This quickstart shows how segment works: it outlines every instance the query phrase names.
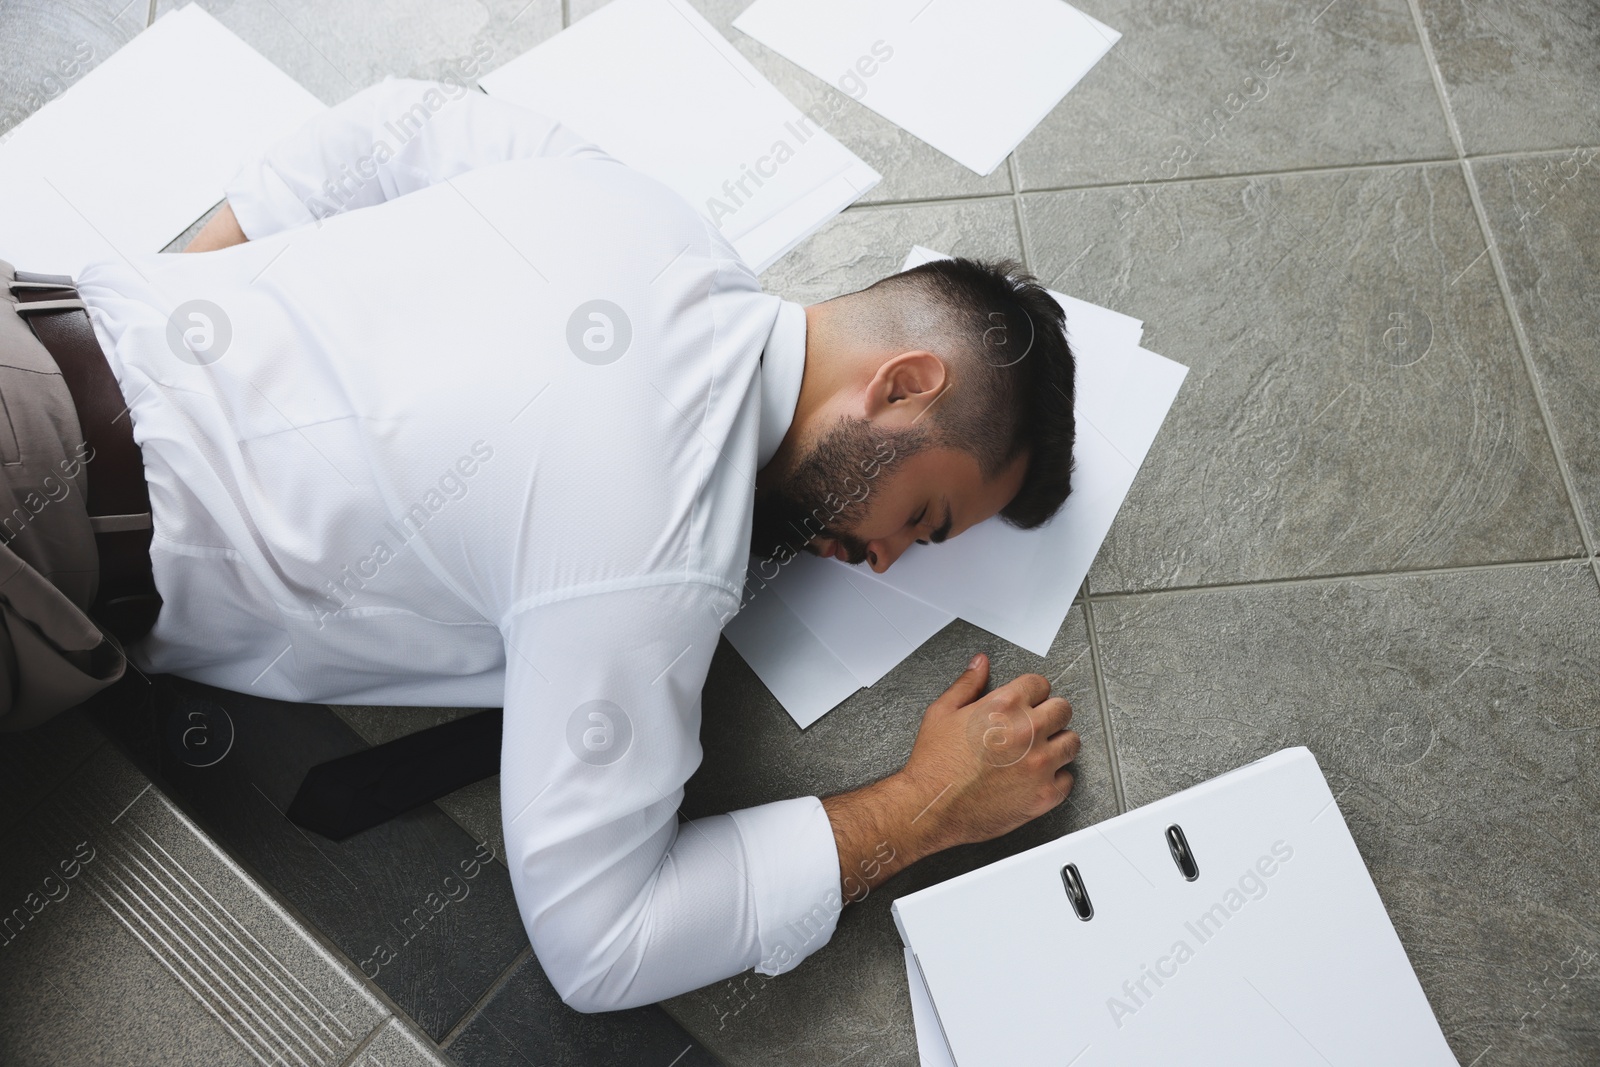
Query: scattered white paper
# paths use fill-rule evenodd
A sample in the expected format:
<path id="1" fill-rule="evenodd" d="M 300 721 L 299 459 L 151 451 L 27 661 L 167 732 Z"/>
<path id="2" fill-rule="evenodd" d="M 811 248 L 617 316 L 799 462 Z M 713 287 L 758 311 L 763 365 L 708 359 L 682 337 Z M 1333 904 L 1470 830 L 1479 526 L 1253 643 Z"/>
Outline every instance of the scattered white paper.
<path id="1" fill-rule="evenodd" d="M 854 676 L 860 686 L 871 686 L 956 617 L 894 588 L 871 580 L 856 569 L 802 553 L 784 565 L 781 579 L 770 586 L 798 618 Z"/>
<path id="2" fill-rule="evenodd" d="M 727 630 L 731 642 L 803 729 L 855 692 L 848 680 L 870 687 L 957 616 L 1041 656 L 1047 653 L 1188 370 L 1140 347 L 1142 321 L 1059 293 L 1050 294 L 1066 309 L 1069 338 L 1077 355 L 1075 469 L 1072 494 L 1060 513 L 1043 528 L 1024 532 L 994 518 L 939 546 L 911 546 L 887 573 L 803 554 L 783 565 Z M 943 255 L 917 246 L 902 265 L 905 270 Z"/>
<path id="3" fill-rule="evenodd" d="M 753 269 L 761 272 L 881 180 L 880 175 L 799 111 L 684 0 L 615 0 L 577 23 L 479 80 L 485 91 L 555 117 L 623 162 L 662 181 L 710 217 Z"/>
<path id="4" fill-rule="evenodd" d="M 224 196 L 224 185 L 251 150 L 264 147 L 325 109 L 321 102 L 201 9 L 191 4 L 164 16 L 17 127 L 0 143 L 0 254 L 20 269 L 75 275 L 89 262 L 158 252 Z"/>
<path id="5" fill-rule="evenodd" d="M 724 628 L 723 633 L 802 730 L 861 688 L 854 674 L 830 650 L 769 588 L 747 591 L 744 607 Z"/>
<path id="6" fill-rule="evenodd" d="M 989 174 L 1112 47 L 1121 34 L 1061 0 L 986 0 L 982 3 L 933 0 L 757 0 L 733 22 L 737 28 L 979 174 Z"/>
<path id="7" fill-rule="evenodd" d="M 924 982 L 913 952 L 907 947 L 904 951 L 913 1016 L 914 1029 L 921 1067 L 957 1067 L 944 1038 L 931 997 Z"/>

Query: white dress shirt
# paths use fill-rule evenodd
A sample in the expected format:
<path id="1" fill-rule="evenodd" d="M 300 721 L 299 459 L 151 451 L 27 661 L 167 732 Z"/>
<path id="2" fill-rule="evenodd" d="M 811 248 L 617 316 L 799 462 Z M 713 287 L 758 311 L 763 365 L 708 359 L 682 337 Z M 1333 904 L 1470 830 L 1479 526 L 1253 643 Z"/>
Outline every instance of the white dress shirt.
<path id="1" fill-rule="evenodd" d="M 595 1011 L 649 1003 L 754 967 L 769 975 L 789 968 L 829 939 L 839 908 L 838 860 L 829 820 L 817 797 L 800 798 L 680 824 L 682 785 L 700 763 L 700 694 L 722 623 L 739 607 L 757 470 L 771 458 L 792 420 L 804 364 L 804 309 L 766 293 L 715 228 L 679 197 L 542 115 L 456 87 L 392 79 L 355 95 L 244 165 L 225 192 L 249 243 L 203 255 L 144 256 L 88 266 L 79 285 L 129 406 L 152 494 L 154 576 L 165 603 L 151 636 L 131 651 L 139 666 L 290 701 L 505 707 L 501 795 L 508 866 L 527 933 L 551 981 L 570 1006 Z"/>

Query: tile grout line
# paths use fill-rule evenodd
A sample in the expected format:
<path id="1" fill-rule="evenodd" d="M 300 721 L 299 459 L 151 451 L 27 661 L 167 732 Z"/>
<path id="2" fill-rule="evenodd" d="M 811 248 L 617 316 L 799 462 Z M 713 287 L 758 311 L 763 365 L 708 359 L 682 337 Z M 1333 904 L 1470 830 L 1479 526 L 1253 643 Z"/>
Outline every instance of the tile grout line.
<path id="1" fill-rule="evenodd" d="M 1109 591 L 1093 595 L 1097 602 L 1167 594 L 1224 592 L 1265 587 L 1330 585 L 1350 581 L 1391 578 L 1409 578 L 1549 567 L 1565 564 L 1593 562 L 1600 566 L 1600 561 L 1585 554 L 1580 556 L 1566 556 L 1543 559 L 1407 569 L 1393 569 L 1310 576 L 1262 579 L 1197 585 Z"/>
<path id="2" fill-rule="evenodd" d="M 1550 148 L 1521 149 L 1493 152 L 1487 152 L 1474 154 L 1462 151 L 1461 158 L 1474 162 L 1495 162 L 1533 158 L 1541 156 L 1566 156 L 1585 151 L 1600 151 L 1600 145 L 1581 144 Z"/>
<path id="3" fill-rule="evenodd" d="M 1016 191 L 1021 195 L 1104 189 L 1118 189 L 1136 186 L 1176 186 L 1244 179 L 1344 174 L 1350 172 L 1394 170 L 1432 166 L 1442 166 L 1458 163 L 1463 156 L 1428 157 L 1411 160 L 1392 160 L 1254 170 L 1231 171 L 1214 174 L 1198 174 L 1165 178 L 1136 178 L 1023 188 L 1019 187 Z M 1535 149 L 1481 154 L 1464 157 L 1473 160 L 1489 161 L 1551 155 L 1565 155 L 1599 146 L 1582 145 L 1570 148 Z M 876 201 L 872 203 L 914 203 L 918 200 Z"/>
<path id="4" fill-rule="evenodd" d="M 1092 608 L 1085 579 L 1074 602 L 1083 608 L 1091 662 L 1091 670 L 1099 708 L 1113 799 L 1118 814 L 1126 812 L 1128 807 L 1115 740 Z M 1031 243 L 1022 200 L 1020 171 L 1013 152 L 1007 159 L 1013 188 L 1012 199 L 1024 266 L 1030 272 L 1034 270 Z"/>
<path id="5" fill-rule="evenodd" d="M 1498 244 L 1484 206 L 1475 173 L 1466 153 L 1464 142 L 1417 0 L 1407 0 L 1449 134 L 1456 148 L 1458 165 L 1462 174 L 1519 350 L 1575 520 L 1578 526 L 1585 553 L 1592 558 L 1596 551 L 1594 536 L 1566 459 L 1520 313 L 1513 295 Z"/>
<path id="6" fill-rule="evenodd" d="M 1514 299 L 1497 242 L 1491 230 L 1474 174 L 1464 158 L 1460 164 L 1483 236 L 1500 291 L 1509 316 L 1518 347 L 1552 450 L 1586 554 L 1592 556 L 1597 548 L 1587 514 L 1574 482 L 1561 440 L 1551 413 L 1542 380 L 1535 363 L 1527 333 Z"/>
<path id="7" fill-rule="evenodd" d="M 510 981 L 516 971 L 528 958 L 532 953 L 531 943 L 522 949 L 495 979 L 478 999 L 436 1044 L 441 1051 L 445 1050 L 471 1023 L 479 1017 L 488 1004 Z"/>
<path id="8" fill-rule="evenodd" d="M 895 209 L 920 206 L 958 206 L 966 204 L 976 204 L 993 203 L 1014 198 L 1018 195 L 1013 191 L 988 193 L 965 193 L 948 196 L 937 196 L 908 199 L 858 201 L 847 207 L 845 211 L 859 211 L 879 209 Z"/>
<path id="9" fill-rule="evenodd" d="M 1114 801 L 1118 814 L 1126 813 L 1129 809 L 1116 741 L 1093 609 L 1093 598 L 1087 594 L 1087 582 L 1082 600 L 1091 659 L 1091 667 L 1100 708 L 1102 727 L 1104 734 Z"/>
<path id="10" fill-rule="evenodd" d="M 1114 190 L 1146 185 L 1173 186 L 1277 177 L 1331 175 L 1363 171 L 1378 171 L 1456 165 L 1464 159 L 1471 161 L 1499 161 L 1571 154 L 1575 151 L 1600 150 L 1600 146 L 1579 145 L 1572 147 L 1524 150 L 1397 161 L 1382 161 L 1337 165 L 1313 166 L 1152 179 L 1133 178 L 1118 180 L 1022 188 L 1020 172 L 1013 171 L 1014 189 L 1010 192 L 975 192 L 950 195 L 861 201 L 851 205 L 848 210 L 987 202 L 1012 197 L 1020 199 L 1034 195 L 1099 190 Z"/>
<path id="11" fill-rule="evenodd" d="M 1498 244 L 1491 229 L 1474 173 L 1464 158 L 1460 165 L 1486 245 L 1488 254 L 1530 383 L 1575 520 L 1578 526 L 1585 553 L 1592 556 L 1596 549 L 1594 537 L 1585 508 L 1577 490 L 1533 355 L 1531 345 L 1510 285 Z"/>
<path id="12" fill-rule="evenodd" d="M 367 1050 L 375 1041 L 380 1033 L 390 1022 L 395 1020 L 396 1016 L 390 1015 L 377 1023 L 374 1027 L 352 1050 L 340 1063 L 340 1067 L 350 1067 L 358 1062 L 365 1054 Z"/>
<path id="13" fill-rule="evenodd" d="M 1022 189 L 1020 173 L 1013 171 L 1014 188 L 1008 192 L 968 192 L 949 195 L 861 201 L 851 205 L 847 210 L 990 202 L 1011 197 L 1020 199 L 1026 196 L 1086 191 L 1127 189 L 1146 185 L 1171 186 L 1301 175 L 1336 174 L 1358 171 L 1396 170 L 1413 167 L 1446 166 L 1459 162 L 1455 158 L 1442 157 L 1407 161 L 1396 161 L 1258 171 L 1245 171 L 1152 180 L 1138 178 L 1071 185 L 1056 185 Z M 1545 149 L 1537 153 L 1521 153 L 1526 155 L 1547 154 Z"/>
<path id="14" fill-rule="evenodd" d="M 1459 160 L 1452 157 L 1428 157 L 1411 160 L 1392 160 L 1259 170 L 1232 171 L 1214 174 L 1196 174 L 1166 178 L 1132 178 L 1128 179 L 1033 187 L 1018 191 L 1024 194 L 1052 193 L 1102 189 L 1117 189 L 1146 186 L 1178 186 L 1235 180 L 1321 174 L 1340 174 L 1355 171 L 1377 171 L 1452 164 Z"/>
<path id="15" fill-rule="evenodd" d="M 1007 164 L 1012 187 L 1013 215 L 1019 238 L 1022 262 L 1025 269 L 1031 272 L 1035 270 L 1032 252 L 1031 243 L 1023 209 L 1020 190 L 1021 186 L 1020 170 L 1013 151 L 1007 158 Z"/>

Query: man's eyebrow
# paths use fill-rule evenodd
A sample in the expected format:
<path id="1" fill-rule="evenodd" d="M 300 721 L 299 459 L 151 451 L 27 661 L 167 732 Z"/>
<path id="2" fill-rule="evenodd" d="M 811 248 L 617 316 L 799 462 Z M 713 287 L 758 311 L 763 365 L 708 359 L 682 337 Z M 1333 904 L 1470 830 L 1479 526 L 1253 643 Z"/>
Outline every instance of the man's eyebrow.
<path id="1" fill-rule="evenodd" d="M 930 534 L 930 540 L 935 544 L 943 542 L 948 536 L 953 524 L 952 512 L 947 498 L 945 498 L 945 517 L 942 525 Z"/>

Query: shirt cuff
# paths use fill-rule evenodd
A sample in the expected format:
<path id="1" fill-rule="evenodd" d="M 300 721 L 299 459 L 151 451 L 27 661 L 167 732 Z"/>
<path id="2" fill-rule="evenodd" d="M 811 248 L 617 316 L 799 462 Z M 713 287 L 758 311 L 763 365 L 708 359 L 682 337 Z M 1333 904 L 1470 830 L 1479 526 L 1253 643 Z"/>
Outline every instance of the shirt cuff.
<path id="1" fill-rule="evenodd" d="M 831 939 L 842 907 L 837 849 L 830 820 L 818 797 L 804 797 L 730 812 L 740 834 L 748 866 L 761 953 L 756 972 L 768 976 L 788 971 Z"/>
<path id="2" fill-rule="evenodd" d="M 248 239 L 254 240 L 316 221 L 308 206 L 297 198 L 287 184 L 267 160 L 258 158 L 244 165 L 225 186 L 225 196 L 242 231 Z"/>

